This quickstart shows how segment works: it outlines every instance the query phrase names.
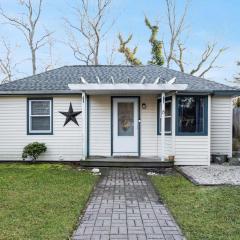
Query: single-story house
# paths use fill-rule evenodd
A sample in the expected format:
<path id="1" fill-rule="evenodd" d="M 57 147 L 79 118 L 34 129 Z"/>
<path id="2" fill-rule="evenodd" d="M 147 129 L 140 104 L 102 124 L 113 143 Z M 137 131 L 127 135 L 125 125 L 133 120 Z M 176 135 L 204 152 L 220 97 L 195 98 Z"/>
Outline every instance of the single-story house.
<path id="1" fill-rule="evenodd" d="M 166 68 L 154 65 L 138 66 L 108 65 L 90 66 L 66 66 L 0 85 L 0 161 L 21 161 L 22 148 L 29 143 L 36 141 L 46 143 L 48 150 L 38 159 L 44 161 L 77 161 L 95 157 L 129 157 L 150 158 L 161 161 L 175 155 L 175 163 L 179 165 L 210 165 L 211 154 L 227 154 L 230 158 L 232 154 L 232 97 L 239 95 L 239 90 L 235 88 Z"/>

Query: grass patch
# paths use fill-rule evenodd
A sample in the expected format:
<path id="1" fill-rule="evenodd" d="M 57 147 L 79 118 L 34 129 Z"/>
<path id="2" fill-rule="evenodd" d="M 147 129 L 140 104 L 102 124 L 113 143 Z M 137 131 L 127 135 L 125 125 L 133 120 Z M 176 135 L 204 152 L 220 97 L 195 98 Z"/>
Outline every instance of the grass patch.
<path id="1" fill-rule="evenodd" d="M 0 164 L 0 239 L 38 239 L 36 240 L 47 239 L 55 240 L 67 239 L 70 237 L 78 222 L 78 218 L 84 208 L 90 194 L 98 177 L 92 175 L 87 171 L 80 172 L 68 165 L 56 164 L 5 164 Z"/>
<path id="2" fill-rule="evenodd" d="M 154 185 L 159 192 L 161 197 L 167 205 L 182 229 L 187 239 L 196 240 L 205 240 L 209 239 L 214 240 L 240 240 L 240 187 L 223 186 L 219 187 L 202 187 L 194 185 L 179 174 L 175 175 L 152 176 L 151 179 Z"/>

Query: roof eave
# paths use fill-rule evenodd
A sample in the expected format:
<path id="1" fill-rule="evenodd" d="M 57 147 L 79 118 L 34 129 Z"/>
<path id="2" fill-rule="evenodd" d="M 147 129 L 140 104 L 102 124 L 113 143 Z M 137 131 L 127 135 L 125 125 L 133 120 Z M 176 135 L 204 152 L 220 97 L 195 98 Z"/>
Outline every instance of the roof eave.
<path id="1" fill-rule="evenodd" d="M 240 90 L 236 90 L 238 89 L 234 90 L 217 90 L 213 91 L 213 95 L 218 96 L 229 96 L 233 97 L 240 96 Z"/>
<path id="2" fill-rule="evenodd" d="M 12 96 L 31 95 L 76 95 L 80 95 L 82 94 L 82 90 L 43 90 L 41 91 L 0 91 L 0 96 Z M 195 91 L 186 89 L 186 90 L 177 91 L 175 90 L 177 94 L 182 95 L 186 94 L 201 95 L 206 95 L 223 96 L 228 96 L 235 97 L 240 96 L 240 90 L 219 90 L 205 91 L 207 90 L 199 91 Z"/>
<path id="3" fill-rule="evenodd" d="M 71 90 L 75 90 L 87 92 L 118 92 L 120 91 L 125 92 L 129 92 L 133 91 L 138 92 L 151 92 L 156 91 L 154 92 L 165 91 L 179 91 L 184 90 L 186 89 L 188 85 L 186 84 L 172 84 L 168 83 L 164 84 L 154 84 L 142 83 L 132 84 L 118 83 L 116 84 L 68 84 L 68 86 Z"/>
<path id="4" fill-rule="evenodd" d="M 81 91 L 65 90 L 45 90 L 39 91 L 39 90 L 37 91 L 0 91 L 0 96 L 7 96 L 12 95 L 16 96 L 21 95 L 71 95 L 76 94 L 78 95 L 82 93 Z"/>
<path id="5" fill-rule="evenodd" d="M 222 96 L 229 96 L 233 97 L 240 96 L 240 90 L 233 90 L 235 89 L 231 90 L 196 90 L 198 91 L 191 90 L 187 90 L 189 89 L 182 91 L 178 91 L 177 94 L 182 95 L 186 94 L 191 95 L 191 94 L 194 95 L 205 95 Z"/>

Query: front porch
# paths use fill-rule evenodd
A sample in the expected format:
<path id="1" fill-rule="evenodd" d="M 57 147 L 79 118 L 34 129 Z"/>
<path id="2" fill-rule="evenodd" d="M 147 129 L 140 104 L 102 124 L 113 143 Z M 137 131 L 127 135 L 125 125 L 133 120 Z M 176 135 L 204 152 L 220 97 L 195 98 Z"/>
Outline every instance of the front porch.
<path id="1" fill-rule="evenodd" d="M 109 84 L 88 84 L 85 79 L 82 79 L 83 84 L 70 84 L 69 88 L 73 90 L 78 90 L 82 91 L 82 113 L 83 145 L 83 159 L 85 162 L 81 165 L 96 166 L 136 166 L 136 165 L 145 167 L 149 166 L 156 167 L 169 165 L 169 162 L 164 162 L 168 157 L 173 155 L 172 130 L 172 125 L 175 126 L 175 120 L 172 114 L 175 104 L 175 91 L 186 89 L 187 85 L 183 84 L 174 84 L 175 78 L 163 84 L 159 84 L 159 78 L 152 84 L 145 83 L 144 77 L 140 84 L 117 84 L 113 82 Z M 165 104 L 169 104 L 167 110 L 169 121 L 165 124 Z M 88 157 L 102 156 L 102 160 Z M 170 102 L 165 102 L 165 97 L 169 96 Z M 129 157 L 139 157 L 138 159 L 128 158 Z M 170 130 L 164 131 L 164 126 Z M 163 164 L 158 163 L 163 161 Z M 108 158 L 106 162 L 105 157 Z"/>
<path id="2" fill-rule="evenodd" d="M 169 168 L 174 166 L 174 161 L 169 161 L 167 160 L 161 161 L 161 159 L 157 158 L 134 157 L 105 157 L 107 158 L 101 157 L 91 157 L 80 161 L 80 165 L 84 167 L 125 167 L 146 168 Z"/>
<path id="3" fill-rule="evenodd" d="M 171 158 L 175 159 L 175 165 L 210 165 L 210 125 L 211 105 L 211 96 L 207 94 L 187 95 L 181 92 L 188 86 L 186 84 L 174 84 L 175 79 L 171 79 L 167 83 L 159 84 L 158 81 L 152 84 L 144 83 L 144 78 L 141 83 L 137 84 L 103 83 L 88 83 L 82 80 L 82 84 L 70 84 L 69 89 L 82 92 L 82 139 L 83 153 L 80 164 L 83 166 L 110 167 L 169 167 L 173 166 L 173 162 L 165 161 Z"/>

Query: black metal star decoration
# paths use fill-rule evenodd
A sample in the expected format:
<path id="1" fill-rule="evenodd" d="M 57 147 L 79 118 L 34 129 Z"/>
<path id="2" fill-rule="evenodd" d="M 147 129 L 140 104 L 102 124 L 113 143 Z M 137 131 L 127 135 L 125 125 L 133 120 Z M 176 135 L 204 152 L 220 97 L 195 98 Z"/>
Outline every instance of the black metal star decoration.
<path id="1" fill-rule="evenodd" d="M 69 107 L 68 112 L 59 112 L 63 115 L 66 116 L 66 120 L 65 121 L 64 126 L 68 124 L 71 120 L 72 121 L 77 125 L 79 126 L 78 122 L 77 121 L 76 116 L 77 116 L 81 113 L 83 112 L 81 111 L 74 112 L 72 106 L 72 105 L 71 101 Z"/>

